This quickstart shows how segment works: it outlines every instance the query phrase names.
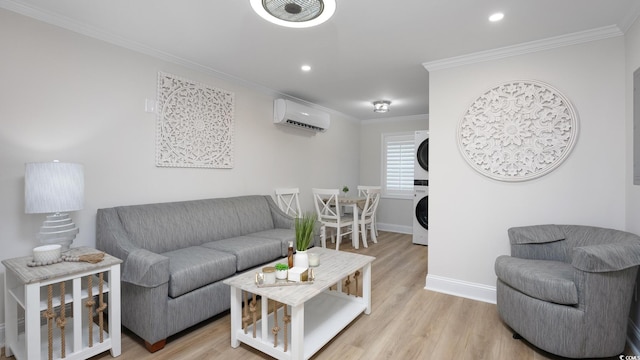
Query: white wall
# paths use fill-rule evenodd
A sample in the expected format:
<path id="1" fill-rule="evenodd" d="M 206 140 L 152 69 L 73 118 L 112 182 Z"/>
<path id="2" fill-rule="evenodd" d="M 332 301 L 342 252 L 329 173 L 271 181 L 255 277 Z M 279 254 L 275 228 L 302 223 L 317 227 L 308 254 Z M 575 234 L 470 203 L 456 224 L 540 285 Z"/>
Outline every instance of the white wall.
<path id="1" fill-rule="evenodd" d="M 401 117 L 373 120 L 362 120 L 360 143 L 360 185 L 382 185 L 381 175 L 382 169 L 382 133 L 413 132 L 417 130 L 428 130 L 429 123 L 428 115 L 418 115 L 420 116 Z M 383 230 L 405 233 L 412 233 L 413 219 L 413 199 L 407 199 L 387 198 L 383 197 L 380 201 L 377 216 L 378 227 Z"/>
<path id="2" fill-rule="evenodd" d="M 625 93 L 626 105 L 625 109 L 626 127 L 626 163 L 625 183 L 626 187 L 626 230 L 640 235 L 640 186 L 633 186 L 633 126 L 633 72 L 640 67 L 640 20 L 636 20 L 634 24 L 625 34 L 626 61 L 625 80 Z M 640 342 L 640 329 L 640 302 L 636 295 L 633 300 L 631 316 L 636 333 L 634 336 L 636 345 Z M 640 275 L 637 281 L 637 286 L 640 286 Z M 640 109 L 635 109 L 635 111 L 640 111 Z"/>
<path id="3" fill-rule="evenodd" d="M 624 37 L 611 38 L 529 54 L 430 72 L 430 242 L 427 287 L 469 290 L 469 284 L 485 287 L 479 297 L 495 302 L 495 286 L 494 261 L 497 256 L 509 253 L 508 227 L 549 223 L 585 224 L 620 229 L 625 228 L 625 144 L 625 76 Z M 519 79 L 533 79 L 549 83 L 569 98 L 579 115 L 580 127 L 576 146 L 563 164 L 552 172 L 538 179 L 517 183 L 509 183 L 492 180 L 474 171 L 461 156 L 457 147 L 456 132 L 461 116 L 475 99 L 491 87 L 504 82 Z"/>
<path id="4" fill-rule="evenodd" d="M 359 122 L 333 112 L 331 128 L 325 133 L 315 135 L 299 130 L 272 125 L 272 104 L 274 96 L 236 83 L 159 60 L 27 18 L 5 10 L 0 11 L 0 177 L 0 260 L 28 255 L 37 244 L 35 235 L 45 215 L 24 215 L 24 163 L 29 162 L 58 160 L 83 163 L 85 167 L 86 198 L 84 210 L 71 214 L 81 231 L 73 245 L 95 245 L 95 215 L 98 208 L 120 205 L 252 194 L 272 194 L 275 187 L 300 186 L 302 207 L 312 211 L 311 187 L 336 187 L 346 184 L 355 188 L 359 181 Z M 228 169 L 155 168 L 156 115 L 144 112 L 145 98 L 155 99 L 158 70 L 170 73 L 235 93 L 235 168 Z M 0 281 L 0 309 L 4 309 L 4 285 Z M 4 319 L 4 311 L 0 311 L 0 344 Z M 5 268 L 0 265 L 0 280 Z"/>

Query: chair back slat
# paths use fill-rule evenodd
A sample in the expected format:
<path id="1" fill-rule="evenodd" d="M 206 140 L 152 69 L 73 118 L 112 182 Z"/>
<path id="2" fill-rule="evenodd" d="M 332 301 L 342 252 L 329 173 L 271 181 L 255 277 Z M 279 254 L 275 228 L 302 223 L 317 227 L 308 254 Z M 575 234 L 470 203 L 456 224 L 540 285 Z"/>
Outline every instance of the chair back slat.
<path id="1" fill-rule="evenodd" d="M 295 218 L 303 216 L 302 215 L 301 209 L 299 201 L 299 188 L 278 188 L 275 190 L 277 203 L 279 208 L 284 212 L 289 215 Z"/>
<path id="2" fill-rule="evenodd" d="M 340 214 L 339 210 L 338 201 L 339 189 L 318 189 L 314 188 L 312 190 L 314 198 L 314 203 L 319 221 L 340 221 Z"/>

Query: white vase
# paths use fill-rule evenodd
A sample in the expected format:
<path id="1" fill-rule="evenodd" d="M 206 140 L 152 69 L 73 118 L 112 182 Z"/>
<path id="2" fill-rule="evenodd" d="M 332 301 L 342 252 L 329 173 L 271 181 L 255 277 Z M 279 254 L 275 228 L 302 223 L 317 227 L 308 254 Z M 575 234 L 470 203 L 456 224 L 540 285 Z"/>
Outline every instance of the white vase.
<path id="1" fill-rule="evenodd" d="M 297 267 L 305 268 L 305 269 L 309 267 L 309 261 L 307 251 L 302 251 L 298 250 L 294 255 L 294 266 Z"/>

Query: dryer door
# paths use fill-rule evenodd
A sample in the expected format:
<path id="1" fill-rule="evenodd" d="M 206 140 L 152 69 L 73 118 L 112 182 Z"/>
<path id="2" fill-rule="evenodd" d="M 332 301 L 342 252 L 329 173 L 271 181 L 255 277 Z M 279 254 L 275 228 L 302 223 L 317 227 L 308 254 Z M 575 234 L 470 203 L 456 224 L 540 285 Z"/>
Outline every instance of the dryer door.
<path id="1" fill-rule="evenodd" d="M 417 160 L 420 167 L 427 171 L 428 171 L 428 165 L 429 139 L 427 138 L 420 144 L 417 150 L 416 155 Z"/>
<path id="2" fill-rule="evenodd" d="M 425 196 L 421 199 L 420 199 L 415 209 L 415 215 L 418 222 L 424 229 L 428 229 L 428 196 Z"/>

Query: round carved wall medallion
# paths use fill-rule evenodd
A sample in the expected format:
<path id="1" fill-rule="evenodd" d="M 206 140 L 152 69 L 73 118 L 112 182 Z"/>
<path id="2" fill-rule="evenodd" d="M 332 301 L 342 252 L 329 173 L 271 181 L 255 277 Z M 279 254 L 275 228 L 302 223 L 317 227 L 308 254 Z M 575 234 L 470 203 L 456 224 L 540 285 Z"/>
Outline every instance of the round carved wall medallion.
<path id="1" fill-rule="evenodd" d="M 459 148 L 463 156 L 472 168 L 484 175 L 493 179 L 512 182 L 530 180 L 547 174 L 560 165 L 570 153 L 576 142 L 578 131 L 578 122 L 577 115 L 569 100 L 556 89 L 547 84 L 532 80 L 506 82 L 490 89 L 476 99 L 467 110 L 460 122 L 457 135 Z"/>

